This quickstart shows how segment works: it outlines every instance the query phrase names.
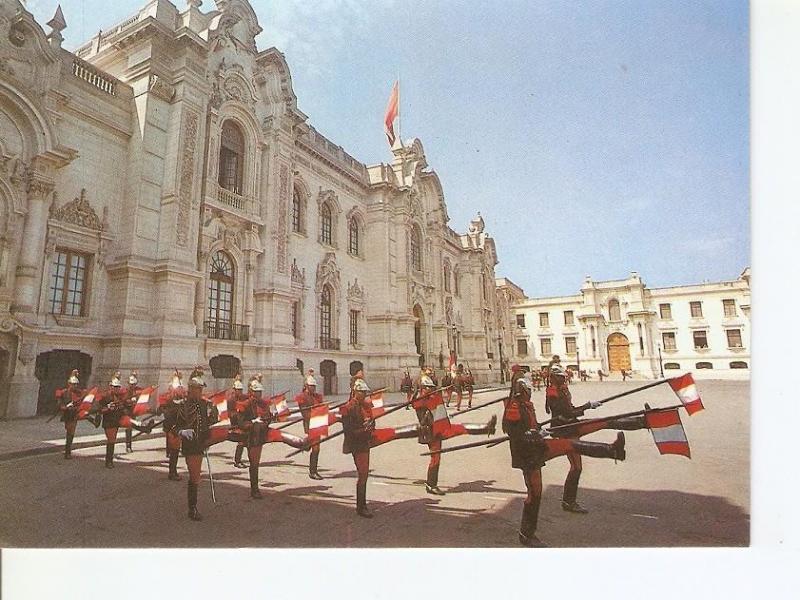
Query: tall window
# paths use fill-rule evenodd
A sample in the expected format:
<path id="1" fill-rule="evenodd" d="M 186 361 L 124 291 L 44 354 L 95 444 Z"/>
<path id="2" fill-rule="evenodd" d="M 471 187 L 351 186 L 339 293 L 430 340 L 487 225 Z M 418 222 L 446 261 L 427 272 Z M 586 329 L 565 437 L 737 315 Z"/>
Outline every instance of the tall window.
<path id="1" fill-rule="evenodd" d="M 451 272 L 449 263 L 445 261 L 443 268 L 443 275 L 444 289 L 447 293 L 451 291 Z"/>
<path id="2" fill-rule="evenodd" d="M 527 356 L 528 352 L 528 347 L 527 340 L 523 339 L 517 339 L 517 356 Z"/>
<path id="3" fill-rule="evenodd" d="M 298 340 L 300 336 L 300 329 L 299 325 L 300 317 L 299 313 L 300 305 L 299 301 L 293 301 L 291 308 L 291 326 L 293 337 Z"/>
<path id="4" fill-rule="evenodd" d="M 232 321 L 234 274 L 233 265 L 229 256 L 225 252 L 219 251 L 212 255 L 209 282 L 208 319 L 216 328 L 228 329 Z"/>
<path id="5" fill-rule="evenodd" d="M 564 324 L 568 326 L 574 325 L 574 311 L 570 310 L 566 311 L 564 311 Z"/>
<path id="6" fill-rule="evenodd" d="M 677 349 L 676 342 L 675 332 L 663 332 L 662 335 L 663 346 L 665 351 L 674 351 Z"/>
<path id="7" fill-rule="evenodd" d="M 359 343 L 359 331 L 358 326 L 360 311 L 354 310 L 350 310 L 350 321 L 349 325 L 350 333 L 350 346 L 357 346 Z"/>
<path id="8" fill-rule="evenodd" d="M 294 232 L 301 233 L 303 232 L 303 216 L 302 212 L 303 208 L 303 199 L 301 190 L 296 186 L 293 193 L 292 210 L 292 229 Z"/>
<path id="9" fill-rule="evenodd" d="M 521 328 L 525 328 L 525 314 L 523 313 L 521 314 L 516 314 L 516 322 L 517 326 Z"/>
<path id="10" fill-rule="evenodd" d="M 609 303 L 609 315 L 610 321 L 620 321 L 621 319 L 620 305 L 618 299 L 612 299 Z"/>
<path id="11" fill-rule="evenodd" d="M 320 316 L 321 320 L 320 325 L 320 335 L 323 340 L 331 340 L 332 301 L 332 296 L 330 286 L 324 285 L 321 296 Z"/>
<path id="12" fill-rule="evenodd" d="M 321 225 L 320 238 L 321 242 L 328 245 L 332 245 L 332 213 L 329 203 L 324 203 L 321 208 L 321 212 L 320 216 L 321 220 Z"/>
<path id="13" fill-rule="evenodd" d="M 565 337 L 565 345 L 567 354 L 576 354 L 577 347 L 576 338 L 571 336 L 569 337 Z"/>
<path id="14" fill-rule="evenodd" d="M 359 254 L 359 227 L 358 222 L 356 218 L 351 218 L 349 225 L 349 252 L 351 255 L 358 256 Z"/>
<path id="15" fill-rule="evenodd" d="M 702 307 L 702 303 L 699 301 L 691 301 L 690 304 L 690 311 L 691 317 L 696 318 L 703 318 Z"/>
<path id="16" fill-rule="evenodd" d="M 421 234 L 418 227 L 414 226 L 413 225 L 410 233 L 410 256 L 413 270 L 422 271 L 422 261 L 421 246 L 422 242 L 421 238 Z"/>
<path id="17" fill-rule="evenodd" d="M 552 351 L 551 339 L 547 338 L 540 339 L 541 351 L 542 356 L 547 356 L 551 355 Z"/>
<path id="18" fill-rule="evenodd" d="M 541 327 L 549 327 L 549 313 L 544 312 L 546 313 L 539 313 L 540 328 Z"/>
<path id="19" fill-rule="evenodd" d="M 218 181 L 220 186 L 237 194 L 242 194 L 242 180 L 244 157 L 244 137 L 239 126 L 229 120 L 224 122 L 222 129 L 219 158 Z"/>
<path id="20" fill-rule="evenodd" d="M 727 317 L 736 317 L 735 299 L 725 299 L 721 302 L 723 302 L 724 316 Z"/>
<path id="21" fill-rule="evenodd" d="M 727 339 L 729 348 L 743 348 L 742 342 L 741 329 L 730 329 L 726 331 Z"/>
<path id="22" fill-rule="evenodd" d="M 661 319 L 667 320 L 671 320 L 672 318 L 671 308 L 671 304 L 667 303 L 663 303 L 659 305 L 660 315 Z"/>
<path id="23" fill-rule="evenodd" d="M 453 290 L 455 295 L 458 296 L 460 295 L 459 282 L 459 274 L 457 269 L 453 271 Z"/>
<path id="24" fill-rule="evenodd" d="M 695 349 L 708 349 L 707 333 L 705 330 L 693 331 L 693 337 L 694 345 Z"/>
<path id="25" fill-rule="evenodd" d="M 72 252 L 59 250 L 55 254 L 54 261 L 52 266 L 49 293 L 50 312 L 54 314 L 72 316 L 85 316 L 86 279 L 86 271 L 89 258 L 85 255 Z"/>

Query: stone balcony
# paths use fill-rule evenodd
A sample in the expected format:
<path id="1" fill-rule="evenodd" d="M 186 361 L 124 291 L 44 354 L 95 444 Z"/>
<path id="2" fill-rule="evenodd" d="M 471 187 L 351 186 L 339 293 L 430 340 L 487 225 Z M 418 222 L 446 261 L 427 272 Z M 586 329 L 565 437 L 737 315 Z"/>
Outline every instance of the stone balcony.
<path id="1" fill-rule="evenodd" d="M 224 211 L 236 216 L 261 224 L 261 219 L 260 208 L 255 197 L 241 194 L 222 187 L 216 181 L 208 180 L 207 191 L 205 199 L 206 204 L 210 206 Z"/>

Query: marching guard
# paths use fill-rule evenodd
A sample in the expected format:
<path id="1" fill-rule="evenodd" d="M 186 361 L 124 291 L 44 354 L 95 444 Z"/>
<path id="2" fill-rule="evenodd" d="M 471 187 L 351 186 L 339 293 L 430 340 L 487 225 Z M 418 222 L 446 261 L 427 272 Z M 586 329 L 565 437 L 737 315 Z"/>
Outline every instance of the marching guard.
<path id="1" fill-rule="evenodd" d="M 413 396 L 414 391 L 414 387 L 413 382 L 408 369 L 406 369 L 402 378 L 400 386 L 400 391 L 406 395 L 406 402 L 410 402 Z M 406 409 L 409 409 L 410 405 L 406 405 Z"/>
<path id="2" fill-rule="evenodd" d="M 373 515 L 369 510 L 366 501 L 366 494 L 372 433 L 375 429 L 375 422 L 372 415 L 372 404 L 369 398 L 370 389 L 364 380 L 363 371 L 359 370 L 352 378 L 350 396 L 347 402 L 341 407 L 340 411 L 344 433 L 343 453 L 352 455 L 358 476 L 356 490 L 356 511 L 359 516 L 372 519 Z"/>
<path id="3" fill-rule="evenodd" d="M 302 392 L 295 397 L 295 399 L 300 409 L 303 422 L 303 428 L 308 437 L 310 426 L 311 408 L 322 403 L 323 399 L 322 395 L 316 393 L 316 389 L 317 383 L 315 378 L 313 369 L 309 369 L 305 379 Z M 323 480 L 322 476 L 318 472 L 318 465 L 320 450 L 320 443 L 313 443 L 310 448 L 309 469 L 309 477 L 314 480 Z"/>
<path id="4" fill-rule="evenodd" d="M 106 468 L 114 468 L 113 460 L 114 456 L 114 449 L 119 426 L 130 427 L 148 434 L 152 429 L 153 425 L 152 421 L 146 426 L 126 414 L 127 399 L 127 392 L 122 388 L 121 372 L 116 372 L 109 384 L 109 388 L 103 395 L 99 402 L 102 423 L 107 441 L 105 463 Z"/>
<path id="5" fill-rule="evenodd" d="M 138 385 L 138 375 L 136 371 L 133 371 L 128 379 L 128 386 L 126 390 L 127 396 L 125 402 L 125 412 L 129 417 L 133 418 L 133 408 L 135 401 L 142 389 Z M 133 451 L 132 448 L 132 427 L 126 427 L 125 432 L 125 438 L 126 452 L 129 453 Z"/>
<path id="6" fill-rule="evenodd" d="M 232 385 L 232 389 L 227 402 L 228 413 L 230 420 L 231 429 L 230 430 L 232 435 L 240 434 L 241 430 L 239 422 L 239 412 L 237 407 L 246 401 L 247 397 L 244 393 L 244 386 L 241 379 L 241 374 L 238 372 Z M 247 467 L 242 461 L 242 457 L 245 447 L 245 443 L 243 437 L 239 436 L 236 447 L 234 457 L 234 467 L 242 469 Z"/>
<path id="7" fill-rule="evenodd" d="M 238 423 L 241 429 L 248 456 L 249 464 L 250 494 L 252 499 L 262 499 L 258 478 L 260 460 L 263 444 L 267 441 L 268 425 L 271 416 L 269 404 L 262 399 L 263 393 L 262 375 L 259 373 L 252 377 L 249 383 L 249 393 L 246 402 L 239 405 Z"/>
<path id="8" fill-rule="evenodd" d="M 55 395 L 58 409 L 61 414 L 60 420 L 64 423 L 66 435 L 64 455 L 64 459 L 71 459 L 71 453 L 72 445 L 79 417 L 79 412 L 80 406 L 86 391 L 80 387 L 79 374 L 79 370 L 73 369 L 67 381 L 66 387 L 56 390 Z M 91 421 L 98 427 L 99 422 Z M 95 418 L 99 419 L 99 415 Z"/>
<path id="9" fill-rule="evenodd" d="M 165 433 L 166 454 L 168 461 L 168 479 L 172 481 L 180 481 L 182 477 L 178 474 L 177 467 L 181 445 L 181 438 L 176 434 L 175 426 L 178 410 L 187 399 L 187 391 L 182 380 L 182 373 L 175 369 L 168 391 L 159 398 L 159 412 L 163 415 L 162 428 Z"/>

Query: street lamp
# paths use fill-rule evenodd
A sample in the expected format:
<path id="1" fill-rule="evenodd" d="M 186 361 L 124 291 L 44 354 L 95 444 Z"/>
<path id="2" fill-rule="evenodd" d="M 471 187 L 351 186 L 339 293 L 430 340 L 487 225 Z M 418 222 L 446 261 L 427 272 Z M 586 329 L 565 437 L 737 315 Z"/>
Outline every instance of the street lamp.
<path id="1" fill-rule="evenodd" d="M 663 380 L 664 377 L 663 363 L 661 349 L 661 345 L 662 344 L 658 343 L 657 344 L 659 359 L 660 375 Z"/>

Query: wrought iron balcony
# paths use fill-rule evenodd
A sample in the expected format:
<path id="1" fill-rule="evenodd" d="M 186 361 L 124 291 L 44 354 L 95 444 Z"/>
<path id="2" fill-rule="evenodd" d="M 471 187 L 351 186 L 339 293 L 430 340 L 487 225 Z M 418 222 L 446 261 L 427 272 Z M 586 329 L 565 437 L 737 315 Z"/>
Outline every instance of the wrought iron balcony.
<path id="1" fill-rule="evenodd" d="M 211 339 L 243 341 L 249 341 L 249 326 L 245 324 L 237 324 L 220 321 L 204 321 L 204 333 Z"/>
<path id="2" fill-rule="evenodd" d="M 340 350 L 340 339 L 334 338 L 324 337 L 320 337 L 320 348 L 326 350 Z"/>

